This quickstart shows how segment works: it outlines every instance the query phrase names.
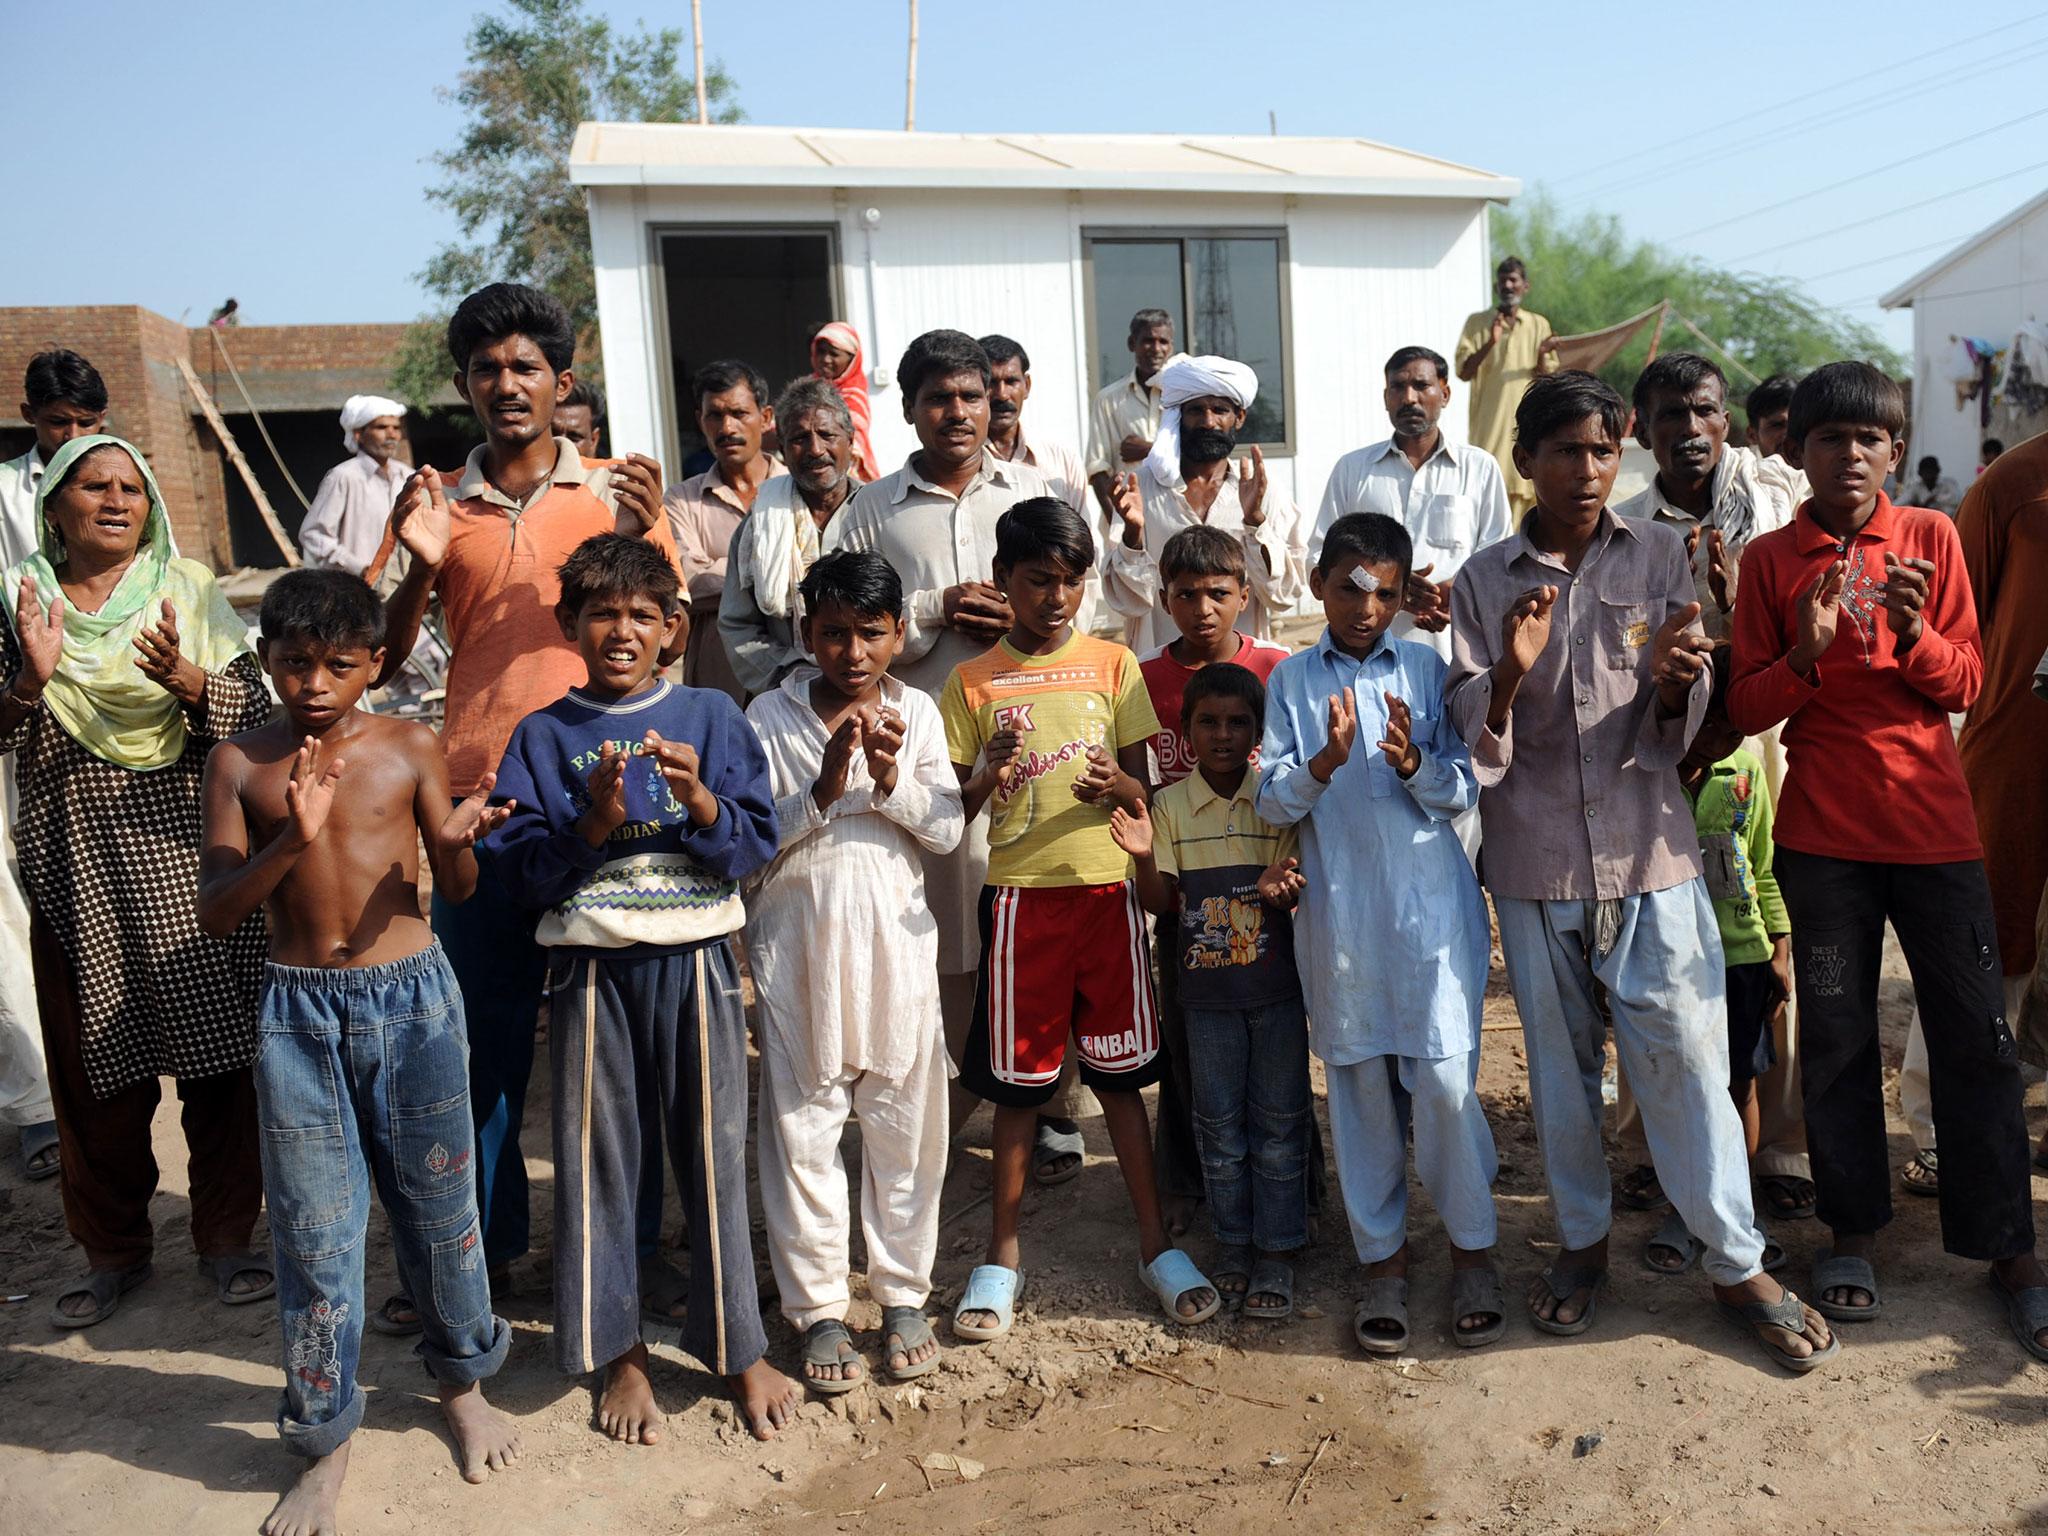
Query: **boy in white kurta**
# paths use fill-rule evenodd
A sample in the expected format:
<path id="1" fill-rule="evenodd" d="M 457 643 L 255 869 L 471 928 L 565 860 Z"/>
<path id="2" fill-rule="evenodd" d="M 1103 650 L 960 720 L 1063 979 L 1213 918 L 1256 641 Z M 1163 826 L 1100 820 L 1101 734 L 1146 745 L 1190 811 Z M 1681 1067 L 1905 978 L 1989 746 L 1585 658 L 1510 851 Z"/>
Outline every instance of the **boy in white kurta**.
<path id="1" fill-rule="evenodd" d="M 859 1115 L 863 1156 L 861 1215 L 871 1295 L 883 1308 L 882 1349 L 890 1378 L 903 1381 L 937 1367 L 937 1343 L 923 1314 L 935 1254 L 940 1192 L 947 1162 L 949 1074 L 937 993 L 938 929 L 927 901 L 920 852 L 947 853 L 962 837 L 962 806 L 938 711 L 926 696 L 886 675 L 903 637 L 903 591 L 895 569 L 877 553 L 844 551 L 821 557 L 802 581 L 804 643 L 818 665 L 799 667 L 746 712 L 768 755 L 782 849 L 748 893 L 748 944 L 760 1008 L 759 1159 L 769 1251 L 785 1317 L 803 1333 L 804 1379 L 822 1395 L 850 1391 L 867 1373 L 848 1332 L 850 1217 L 841 1139 L 850 1114 Z"/>

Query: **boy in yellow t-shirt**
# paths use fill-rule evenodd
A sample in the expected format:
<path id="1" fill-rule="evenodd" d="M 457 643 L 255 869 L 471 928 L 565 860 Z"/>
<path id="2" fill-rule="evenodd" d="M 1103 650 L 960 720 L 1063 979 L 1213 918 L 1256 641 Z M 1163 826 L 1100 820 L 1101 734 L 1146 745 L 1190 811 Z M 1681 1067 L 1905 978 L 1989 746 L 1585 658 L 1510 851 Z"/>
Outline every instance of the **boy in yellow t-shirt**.
<path id="1" fill-rule="evenodd" d="M 1146 746 L 1159 729 L 1135 656 L 1121 645 L 1073 632 L 1072 620 L 1096 557 L 1089 525 L 1061 501 L 1040 496 L 1019 502 L 998 520 L 993 576 L 1013 612 L 1010 632 L 992 650 L 955 668 L 939 700 L 967 818 L 990 808 L 990 866 L 978 907 L 982 947 L 974 1017 L 960 1062 L 963 1085 L 995 1105 L 993 1223 L 986 1261 L 972 1272 L 954 1316 L 955 1333 L 964 1340 L 990 1340 L 1008 1331 L 1022 1283 L 1017 1225 L 1036 1129 L 1036 1109 L 1054 1093 L 1071 1037 L 1080 1053 L 1080 1075 L 1098 1096 L 1138 1222 L 1141 1278 L 1174 1321 L 1192 1325 L 1215 1315 L 1219 1296 L 1186 1254 L 1168 1244 L 1155 1189 L 1147 1114 L 1138 1090 L 1158 1080 L 1162 1066 L 1145 931 L 1127 857 L 1110 836 L 1111 809 L 1134 810 L 1145 802 Z"/>

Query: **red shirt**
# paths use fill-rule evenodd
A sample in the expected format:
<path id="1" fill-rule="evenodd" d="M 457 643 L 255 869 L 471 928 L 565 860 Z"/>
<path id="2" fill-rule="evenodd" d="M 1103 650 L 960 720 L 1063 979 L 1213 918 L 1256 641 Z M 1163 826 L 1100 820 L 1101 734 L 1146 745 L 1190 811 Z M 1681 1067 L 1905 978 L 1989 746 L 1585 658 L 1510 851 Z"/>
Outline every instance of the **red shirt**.
<path id="1" fill-rule="evenodd" d="M 1193 771 L 1195 764 L 1181 728 L 1184 692 L 1188 682 L 1201 668 L 1178 663 L 1170 653 L 1170 643 L 1149 653 L 1140 661 L 1140 671 L 1161 727 L 1152 744 L 1156 783 L 1161 786 L 1179 781 Z M 1245 633 L 1231 662 L 1252 671 L 1264 685 L 1278 664 L 1292 653 L 1284 646 Z M 1251 760 L 1256 765 L 1258 754 L 1255 745 Z"/>
<path id="2" fill-rule="evenodd" d="M 1847 860 L 1897 864 L 1953 863 L 1982 857 L 1975 817 L 1949 717 L 1967 710 L 1978 693 L 1983 671 L 1974 600 L 1955 523 L 1937 510 L 1893 506 L 1883 494 L 1864 528 L 1840 542 L 1815 522 L 1806 503 L 1790 525 L 1756 538 L 1745 547 L 1735 612 L 1728 711 L 1734 727 L 1753 735 L 1783 720 L 1789 766 L 1773 840 L 1788 849 Z M 1795 674 L 1784 659 L 1796 642 L 1798 598 L 1837 557 L 1849 563 L 1835 639 L 1808 681 Z M 1884 607 L 1885 554 L 1933 562 L 1921 637 L 1901 656 Z"/>

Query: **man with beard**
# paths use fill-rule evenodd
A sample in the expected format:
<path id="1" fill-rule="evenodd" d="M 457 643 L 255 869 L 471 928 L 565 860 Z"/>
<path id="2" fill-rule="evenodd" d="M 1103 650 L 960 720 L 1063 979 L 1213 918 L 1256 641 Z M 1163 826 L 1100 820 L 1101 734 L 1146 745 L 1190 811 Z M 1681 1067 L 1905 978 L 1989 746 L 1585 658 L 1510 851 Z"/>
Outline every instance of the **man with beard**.
<path id="1" fill-rule="evenodd" d="M 747 697 L 729 662 L 716 620 L 726 578 L 727 555 L 733 537 L 766 482 L 781 472 L 781 466 L 762 444 L 775 422 L 766 379 L 749 363 L 727 360 L 708 364 L 692 378 L 691 393 L 697 424 L 716 461 L 711 468 L 668 489 L 664 502 L 688 591 L 693 621 L 684 660 L 683 681 L 687 686 L 718 688 L 743 706 Z"/>
<path id="2" fill-rule="evenodd" d="M 328 470 L 322 480 L 299 531 L 299 543 L 306 563 L 312 567 L 338 569 L 360 577 L 375 560 L 393 508 L 412 470 L 395 456 L 403 438 L 404 405 L 389 398 L 356 394 L 343 403 L 339 421 L 350 458 Z"/>
<path id="3" fill-rule="evenodd" d="M 1130 646 L 1142 656 L 1178 638 L 1178 631 L 1167 611 L 1157 561 L 1167 541 L 1184 528 L 1204 523 L 1241 540 L 1251 597 L 1240 614 L 1237 627 L 1260 638 L 1271 638 L 1273 618 L 1298 600 L 1306 586 L 1306 533 L 1292 504 L 1269 486 L 1261 451 L 1255 445 L 1245 460 L 1231 459 L 1258 387 L 1256 375 L 1248 366 L 1227 358 L 1180 356 L 1158 373 L 1162 410 L 1160 431 L 1136 476 L 1120 480 L 1112 507 L 1125 521 L 1124 544 L 1143 540 L 1142 583 L 1108 582 L 1109 601 L 1131 621 Z"/>
<path id="4" fill-rule="evenodd" d="M 1132 372 L 1104 386 L 1094 398 L 1086 469 L 1100 509 L 1106 519 L 1119 516 L 1113 497 L 1114 482 L 1143 461 L 1158 433 L 1162 409 L 1157 375 L 1174 353 L 1174 326 L 1170 314 L 1162 308 L 1140 309 L 1131 316 L 1127 346 L 1134 358 Z"/>
<path id="5" fill-rule="evenodd" d="M 856 435 L 853 416 L 835 386 L 811 376 L 790 384 L 774 404 L 786 473 L 767 482 L 732 540 L 718 622 L 727 657 L 740 683 L 752 697 L 768 692 L 806 658 L 800 640 L 801 582 L 812 564 L 836 537 L 833 521 L 859 484 L 853 474 Z"/>
<path id="6" fill-rule="evenodd" d="M 1659 467 L 1649 487 L 1613 509 L 1620 517 L 1667 523 L 1688 540 L 1705 632 L 1720 645 L 1727 642 L 1742 550 L 1755 537 L 1792 522 L 1794 509 L 1779 478 L 1754 449 L 1729 445 L 1725 377 L 1714 363 L 1693 353 L 1676 352 L 1659 357 L 1638 376 L 1633 401 L 1637 441 L 1651 450 Z M 1797 1013 L 1789 999 L 1772 1020 L 1776 1063 L 1755 1081 L 1760 1125 L 1754 1168 L 1769 1215 L 1782 1219 L 1811 1216 L 1814 1197 L 1797 1065 Z M 1665 1203 L 1625 1078 L 1618 1113 L 1618 1137 L 1636 1166 L 1617 1183 L 1617 1199 L 1638 1209 L 1659 1209 Z M 1762 761 L 1774 805 L 1784 780 L 1785 756 L 1777 729 L 1746 744 Z M 1660 1236 L 1650 1244 L 1649 1263 L 1667 1268 L 1686 1259 L 1687 1251 Z"/>
<path id="7" fill-rule="evenodd" d="M 1371 511 L 1401 522 L 1413 541 L 1415 566 L 1409 576 L 1405 606 L 1388 633 L 1396 638 L 1423 639 L 1449 659 L 1449 596 L 1451 580 L 1468 555 L 1513 531 L 1505 486 L 1495 458 L 1473 444 L 1450 442 L 1437 423 L 1451 396 L 1450 367 L 1441 355 L 1426 347 L 1410 346 L 1396 351 L 1385 364 L 1383 400 L 1393 427 L 1393 437 L 1347 453 L 1333 467 L 1307 551 L 1311 565 L 1318 559 L 1326 531 L 1339 517 Z"/>
<path id="8" fill-rule="evenodd" d="M 1472 385 L 1469 430 L 1471 440 L 1494 457 L 1504 478 L 1511 506 L 1518 517 L 1535 504 L 1532 484 L 1513 466 L 1514 415 L 1533 379 L 1557 371 L 1556 339 L 1548 319 L 1522 306 L 1530 287 L 1525 265 L 1518 256 L 1509 255 L 1496 268 L 1496 305 L 1467 317 L 1455 351 L 1457 378 Z"/>
<path id="9" fill-rule="evenodd" d="M 959 662 L 982 654 L 1011 629 L 1012 610 L 993 584 L 996 520 L 1019 500 L 1053 494 L 1039 468 L 987 452 L 991 368 L 975 339 L 955 330 L 939 330 L 920 335 L 907 348 L 896 369 L 905 418 L 920 441 L 902 467 L 857 491 L 840 518 L 835 546 L 879 552 L 896 569 L 905 588 L 905 641 L 892 675 L 936 700 Z M 975 916 L 988 865 L 988 819 L 976 818 L 953 853 L 924 855 L 928 898 L 939 925 L 939 990 L 948 1046 L 957 1062 L 972 1020 L 980 945 Z M 1041 1117 L 1034 1165 L 1040 1182 L 1059 1182 L 1080 1172 L 1083 1145 L 1073 1118 L 1080 1088 L 1068 1074 Z M 1122 587 L 1144 578 L 1142 550 L 1120 543 L 1106 555 L 1102 569 Z M 952 1125 L 962 1125 L 974 1101 L 955 1082 Z"/>

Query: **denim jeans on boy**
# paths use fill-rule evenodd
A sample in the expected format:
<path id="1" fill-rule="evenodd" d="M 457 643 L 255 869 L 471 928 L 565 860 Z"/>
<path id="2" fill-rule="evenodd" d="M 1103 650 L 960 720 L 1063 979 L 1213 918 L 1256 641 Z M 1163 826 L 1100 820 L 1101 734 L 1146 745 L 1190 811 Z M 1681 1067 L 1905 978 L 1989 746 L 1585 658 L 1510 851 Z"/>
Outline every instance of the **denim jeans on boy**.
<path id="1" fill-rule="evenodd" d="M 1308 1166 L 1312 1112 L 1305 1013 L 1300 998 L 1256 1008 L 1219 1010 L 1184 1007 L 1196 1139 L 1215 1238 L 1222 1245 L 1254 1244 L 1263 1251 L 1286 1252 L 1307 1242 Z"/>
<path id="2" fill-rule="evenodd" d="M 364 1413 L 356 1375 L 364 1318 L 364 1251 L 372 1176 L 388 1215 L 402 1282 L 418 1306 L 424 1332 L 416 1351 L 438 1381 L 456 1385 L 485 1379 L 502 1366 L 510 1331 L 492 1312 L 476 1206 L 463 1013 L 455 976 L 438 944 L 400 961 L 346 970 L 268 965 L 259 1008 L 259 1049 L 254 1071 L 287 1382 L 276 1421 L 287 1448 L 308 1458 L 329 1454 L 349 1438 Z"/>

